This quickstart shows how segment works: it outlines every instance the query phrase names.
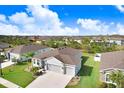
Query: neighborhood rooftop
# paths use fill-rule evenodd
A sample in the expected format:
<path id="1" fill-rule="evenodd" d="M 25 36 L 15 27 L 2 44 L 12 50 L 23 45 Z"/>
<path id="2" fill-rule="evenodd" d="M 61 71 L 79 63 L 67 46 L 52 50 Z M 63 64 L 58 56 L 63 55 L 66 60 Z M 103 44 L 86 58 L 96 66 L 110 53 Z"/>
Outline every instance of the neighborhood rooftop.
<path id="1" fill-rule="evenodd" d="M 18 54 L 23 54 L 24 53 L 31 52 L 39 50 L 43 48 L 47 48 L 48 47 L 36 44 L 30 44 L 28 45 L 21 45 L 14 48 L 10 49 L 10 52 Z"/>
<path id="2" fill-rule="evenodd" d="M 74 64 L 78 64 L 81 63 L 77 61 L 74 57 L 74 55 L 78 54 L 80 51 L 76 49 L 66 47 L 62 47 L 54 50 L 48 51 L 50 52 L 45 52 L 41 54 L 37 55 L 34 56 L 34 58 L 42 59 L 50 57 L 54 57 L 58 59 L 64 63 L 67 64 L 76 65 Z"/>
<path id="3" fill-rule="evenodd" d="M 0 42 L 0 49 L 9 48 L 10 46 L 10 45 L 6 43 Z"/>
<path id="4" fill-rule="evenodd" d="M 113 52 L 103 53 L 101 57 L 101 61 L 100 70 L 102 70 L 112 68 L 124 69 L 124 51 L 115 51 L 117 52 Z"/>

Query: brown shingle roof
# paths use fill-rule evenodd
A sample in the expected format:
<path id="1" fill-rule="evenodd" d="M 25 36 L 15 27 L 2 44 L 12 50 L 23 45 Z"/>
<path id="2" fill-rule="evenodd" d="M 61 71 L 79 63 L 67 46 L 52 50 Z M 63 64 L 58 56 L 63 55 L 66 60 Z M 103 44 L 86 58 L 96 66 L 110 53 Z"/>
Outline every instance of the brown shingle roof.
<path id="1" fill-rule="evenodd" d="M 124 51 L 115 51 L 117 52 L 113 52 L 103 53 L 101 57 L 101 62 L 100 69 L 102 70 L 110 68 L 113 68 L 124 69 Z"/>
<path id="2" fill-rule="evenodd" d="M 62 47 L 60 48 L 46 52 L 43 53 L 38 55 L 36 55 L 32 58 L 44 59 L 42 58 L 52 57 L 52 56 L 56 58 L 66 64 L 68 64 L 75 65 L 81 63 L 79 62 L 78 62 L 74 56 L 80 52 L 82 52 L 76 49 L 70 48 Z"/>
<path id="3" fill-rule="evenodd" d="M 26 53 L 31 51 L 31 52 L 39 50 L 43 48 L 46 48 L 46 46 L 44 46 L 33 44 L 29 44 L 31 45 L 21 45 L 11 49 L 10 52 L 18 54 L 21 54 Z"/>

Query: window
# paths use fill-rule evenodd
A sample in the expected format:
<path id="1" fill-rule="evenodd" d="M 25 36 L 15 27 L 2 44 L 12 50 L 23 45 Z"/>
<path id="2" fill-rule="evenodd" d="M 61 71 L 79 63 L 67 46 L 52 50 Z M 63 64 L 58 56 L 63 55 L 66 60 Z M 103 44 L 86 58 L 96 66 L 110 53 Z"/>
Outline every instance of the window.
<path id="1" fill-rule="evenodd" d="M 39 62 L 37 62 L 37 65 L 39 65 Z"/>
<path id="2" fill-rule="evenodd" d="M 35 64 L 36 63 L 34 58 L 33 60 L 33 64 Z"/>
<path id="3" fill-rule="evenodd" d="M 38 59 L 37 61 L 37 65 L 40 65 L 40 61 Z"/>
<path id="4" fill-rule="evenodd" d="M 106 74 L 106 81 L 109 82 L 110 82 L 109 75 L 110 74 Z"/>

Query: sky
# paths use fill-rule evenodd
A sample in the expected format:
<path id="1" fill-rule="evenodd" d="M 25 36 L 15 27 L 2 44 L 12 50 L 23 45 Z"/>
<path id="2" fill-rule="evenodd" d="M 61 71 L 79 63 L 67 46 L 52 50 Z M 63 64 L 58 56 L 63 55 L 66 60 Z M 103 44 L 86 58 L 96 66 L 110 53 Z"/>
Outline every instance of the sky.
<path id="1" fill-rule="evenodd" d="M 40 5 L 35 6 L 19 5 L 0 5 L 0 35 L 43 35 L 41 36 L 48 35 L 84 35 L 105 35 L 110 34 L 108 35 L 115 34 L 124 35 L 124 6 L 120 5 L 117 6 L 113 5 Z"/>

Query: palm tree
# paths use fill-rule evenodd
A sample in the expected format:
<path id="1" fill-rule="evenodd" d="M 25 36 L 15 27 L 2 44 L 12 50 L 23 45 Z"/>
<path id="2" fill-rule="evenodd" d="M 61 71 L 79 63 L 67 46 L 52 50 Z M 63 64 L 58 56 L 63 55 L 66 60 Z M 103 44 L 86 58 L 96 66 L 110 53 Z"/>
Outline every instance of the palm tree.
<path id="1" fill-rule="evenodd" d="M 35 53 L 33 52 L 29 52 L 23 55 L 24 56 L 29 59 L 27 61 L 28 63 L 28 70 L 30 66 L 30 65 L 28 61 L 33 57 Z"/>
<path id="2" fill-rule="evenodd" d="M 118 88 L 121 88 L 122 86 L 122 82 L 124 79 L 124 73 L 122 71 L 118 70 L 117 71 L 113 71 L 109 76 L 109 77 L 112 82 L 112 83 L 116 83 Z"/>
<path id="3" fill-rule="evenodd" d="M 25 56 L 27 58 L 29 59 L 26 61 L 30 61 L 28 60 L 30 59 L 34 56 L 34 52 L 29 52 L 25 54 L 22 55 Z"/>

